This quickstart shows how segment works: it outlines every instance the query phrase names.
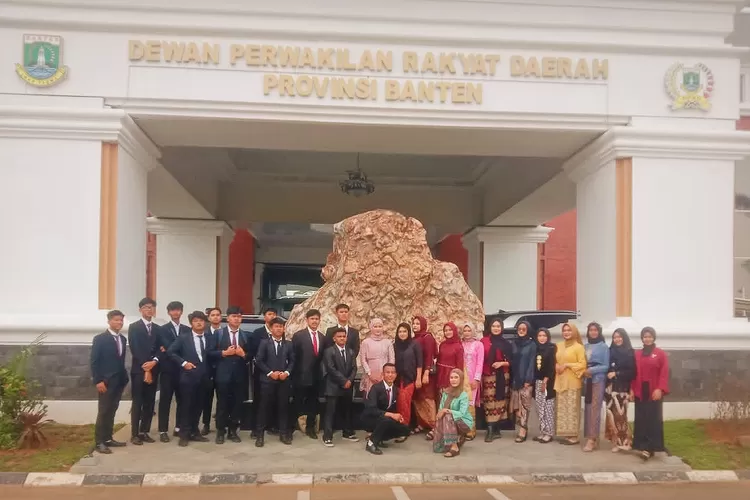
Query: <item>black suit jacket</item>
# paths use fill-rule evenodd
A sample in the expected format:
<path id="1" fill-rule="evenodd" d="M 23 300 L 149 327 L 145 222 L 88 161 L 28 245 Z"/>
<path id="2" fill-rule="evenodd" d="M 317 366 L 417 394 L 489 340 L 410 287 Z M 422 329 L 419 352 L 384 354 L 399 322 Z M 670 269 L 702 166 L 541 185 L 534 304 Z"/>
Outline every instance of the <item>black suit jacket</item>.
<path id="1" fill-rule="evenodd" d="M 205 353 L 202 360 L 200 359 L 193 340 L 193 334 L 191 330 L 189 333 L 183 333 L 172 343 L 166 353 L 178 368 L 184 373 L 196 379 L 209 376 L 209 355 L 215 348 L 212 337 L 204 337 L 205 341 Z M 189 371 L 182 367 L 182 362 L 188 362 L 194 364 L 195 368 Z"/>
<path id="2" fill-rule="evenodd" d="M 215 377 L 216 369 L 218 363 L 218 359 L 213 352 L 209 357 L 208 364 L 211 378 Z M 204 334 L 207 338 L 211 338 L 212 344 L 212 350 L 216 350 L 216 344 L 218 337 L 218 333 L 221 329 L 217 330 L 217 334 L 212 333 L 210 324 L 205 328 Z"/>
<path id="3" fill-rule="evenodd" d="M 256 358 L 260 346 L 263 341 L 269 338 L 268 332 L 266 331 L 265 324 L 259 328 L 250 332 L 249 337 L 249 351 L 250 359 Z"/>
<path id="4" fill-rule="evenodd" d="M 359 331 L 353 327 L 349 326 L 347 332 L 347 336 L 346 347 L 353 351 L 355 359 L 358 355 L 360 350 L 360 338 Z M 339 326 L 335 326 L 327 329 L 326 334 L 326 348 L 335 345 L 335 342 L 333 340 L 333 333 Z"/>
<path id="5" fill-rule="evenodd" d="M 292 376 L 293 380 L 293 384 L 297 387 L 310 387 L 318 384 L 321 377 L 321 361 L 325 346 L 324 341 L 325 337 L 319 331 L 317 335 L 318 349 L 318 354 L 315 355 L 309 331 L 306 328 L 295 333 L 292 338 L 292 343 L 294 352 L 295 366 L 295 370 Z"/>
<path id="6" fill-rule="evenodd" d="M 277 355 L 276 352 L 275 341 L 267 338 L 261 341 L 257 353 L 255 360 L 256 372 L 261 383 L 277 383 L 282 382 L 271 379 L 267 375 L 269 372 L 276 371 L 293 373 L 294 367 L 294 353 L 291 342 L 283 338 Z"/>
<path id="7" fill-rule="evenodd" d="M 327 348 L 324 353 L 323 363 L 325 370 L 325 396 L 339 396 L 345 394 L 348 390 L 343 388 L 347 381 L 351 382 L 353 386 L 355 376 L 357 372 L 356 359 L 351 349 L 345 346 L 346 362 L 342 359 L 339 347 L 334 345 Z"/>
<path id="8" fill-rule="evenodd" d="M 120 334 L 115 338 L 108 330 L 95 336 L 93 340 L 90 358 L 90 362 L 92 377 L 94 385 L 104 381 L 108 387 L 112 384 L 119 383 L 123 385 L 127 384 L 129 379 L 125 365 L 125 359 L 127 343 L 126 337 Z M 118 353 L 117 341 L 121 347 L 121 354 Z"/>
<path id="9" fill-rule="evenodd" d="M 227 383 L 231 382 L 236 383 L 242 380 L 247 380 L 248 376 L 248 369 L 247 364 L 250 359 L 247 333 L 239 329 L 237 337 L 237 344 L 246 352 L 244 357 L 236 356 L 222 357 L 222 351 L 226 350 L 231 343 L 230 333 L 228 327 L 224 327 L 216 333 L 216 337 L 213 341 L 213 348 L 211 353 L 211 357 L 216 363 L 215 381 L 218 383 Z"/>
<path id="10" fill-rule="evenodd" d="M 395 384 L 391 388 L 393 392 L 389 406 L 385 383 L 381 382 L 371 388 L 366 400 L 364 409 L 361 417 L 363 422 L 367 422 L 369 426 L 374 426 L 374 422 L 385 415 L 385 412 L 396 413 L 396 403 L 398 396 L 398 389 Z"/>
<path id="11" fill-rule="evenodd" d="M 160 326 L 152 323 L 152 330 L 150 335 L 142 319 L 130 324 L 128 328 L 128 338 L 132 361 L 131 372 L 133 374 L 143 375 L 142 365 L 146 362 L 151 361 L 155 358 L 160 359 Z M 152 371 L 153 376 L 158 372 L 159 364 L 157 364 Z"/>
<path id="12" fill-rule="evenodd" d="M 167 353 L 172 343 L 178 339 L 182 335 L 191 333 L 191 328 L 185 325 L 179 324 L 179 332 L 176 331 L 171 321 L 159 327 L 159 334 L 160 354 L 158 355 L 160 368 L 161 372 L 179 372 L 180 368 Z"/>

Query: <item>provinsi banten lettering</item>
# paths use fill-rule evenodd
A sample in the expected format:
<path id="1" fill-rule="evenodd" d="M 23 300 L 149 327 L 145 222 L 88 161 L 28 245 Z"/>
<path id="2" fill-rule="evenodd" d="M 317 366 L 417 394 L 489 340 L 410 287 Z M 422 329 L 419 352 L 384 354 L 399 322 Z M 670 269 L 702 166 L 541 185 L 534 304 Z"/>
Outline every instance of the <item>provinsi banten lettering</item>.
<path id="1" fill-rule="evenodd" d="M 592 58 L 544 57 L 512 55 L 506 60 L 499 55 L 475 52 L 405 51 L 394 54 L 393 50 L 367 49 L 356 51 L 345 48 L 316 48 L 301 46 L 232 43 L 225 47 L 216 43 L 188 41 L 149 41 L 129 40 L 129 61 L 136 62 L 187 65 L 221 65 L 276 69 L 263 75 L 263 95 L 360 100 L 378 100 L 427 103 L 483 104 L 483 83 L 496 76 L 515 78 L 608 80 L 608 60 Z M 401 73 L 398 78 L 383 78 L 394 71 L 395 66 Z M 459 75 L 481 77 L 470 81 L 460 81 Z M 359 76 L 347 76 L 346 73 L 363 73 Z M 339 72 L 329 76 L 325 72 Z"/>

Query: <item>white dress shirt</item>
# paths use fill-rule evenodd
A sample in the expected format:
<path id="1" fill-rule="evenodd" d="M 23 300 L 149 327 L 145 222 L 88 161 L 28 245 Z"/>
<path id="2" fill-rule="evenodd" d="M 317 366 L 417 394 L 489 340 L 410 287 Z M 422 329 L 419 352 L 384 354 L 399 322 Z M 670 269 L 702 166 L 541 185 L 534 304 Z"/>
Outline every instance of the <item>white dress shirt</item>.
<path id="1" fill-rule="evenodd" d="M 345 363 L 346 361 L 346 351 L 345 353 L 346 348 L 344 346 L 343 348 L 339 347 L 340 354 Z"/>
<path id="2" fill-rule="evenodd" d="M 274 347 L 276 355 L 278 355 L 278 351 L 281 346 L 282 340 L 283 342 L 283 337 L 277 341 L 276 339 L 272 337 L 271 340 L 274 344 Z M 270 371 L 266 374 L 269 378 L 272 372 L 273 374 L 273 371 Z M 282 373 L 284 373 L 288 376 L 290 375 L 289 371 L 285 371 Z"/>
<path id="3" fill-rule="evenodd" d="M 393 385 L 388 385 L 384 380 L 383 383 L 387 391 L 390 391 L 390 397 L 388 403 L 388 407 L 389 409 L 393 401 L 394 393 Z"/>
<path id="4" fill-rule="evenodd" d="M 204 362 L 203 356 L 201 352 L 202 351 L 201 340 L 203 341 L 203 349 L 205 349 L 205 339 L 203 334 L 199 334 L 192 330 L 193 343 L 200 362 Z M 184 360 L 181 366 L 183 367 L 188 363 Z"/>
<path id="5" fill-rule="evenodd" d="M 122 356 L 123 348 L 122 341 L 120 337 L 119 333 L 115 332 L 110 329 L 108 329 L 108 331 L 114 338 L 117 343 L 118 351 L 118 355 Z"/>

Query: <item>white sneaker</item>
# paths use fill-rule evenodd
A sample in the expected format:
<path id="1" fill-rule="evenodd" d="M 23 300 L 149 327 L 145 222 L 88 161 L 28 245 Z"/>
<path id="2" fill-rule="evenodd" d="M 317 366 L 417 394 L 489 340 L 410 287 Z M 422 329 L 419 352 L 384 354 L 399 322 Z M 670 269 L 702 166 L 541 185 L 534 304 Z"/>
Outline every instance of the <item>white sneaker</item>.
<path id="1" fill-rule="evenodd" d="M 324 446 L 329 447 L 334 447 L 332 440 L 328 439 L 330 440 L 324 440 L 323 442 Z"/>
<path id="2" fill-rule="evenodd" d="M 343 436 L 343 439 L 352 442 L 359 442 L 359 438 L 355 435 L 353 434 L 349 436 Z"/>

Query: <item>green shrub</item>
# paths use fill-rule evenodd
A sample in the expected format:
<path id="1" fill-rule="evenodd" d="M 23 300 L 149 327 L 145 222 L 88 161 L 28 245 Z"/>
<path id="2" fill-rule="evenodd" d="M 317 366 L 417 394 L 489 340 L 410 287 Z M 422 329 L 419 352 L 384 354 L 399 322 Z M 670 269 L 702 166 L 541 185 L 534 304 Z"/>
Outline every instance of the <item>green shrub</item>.
<path id="1" fill-rule="evenodd" d="M 43 342 L 45 335 L 43 334 L 21 350 L 8 362 L 4 365 L 0 365 L 0 449 L 15 448 L 18 444 L 19 439 L 24 432 L 25 416 L 31 414 L 46 414 L 48 408 L 44 404 L 40 394 L 40 387 L 37 382 L 29 378 L 27 374 L 29 361 L 35 353 L 38 346 Z"/>

